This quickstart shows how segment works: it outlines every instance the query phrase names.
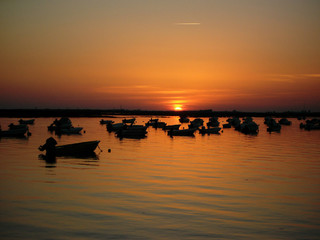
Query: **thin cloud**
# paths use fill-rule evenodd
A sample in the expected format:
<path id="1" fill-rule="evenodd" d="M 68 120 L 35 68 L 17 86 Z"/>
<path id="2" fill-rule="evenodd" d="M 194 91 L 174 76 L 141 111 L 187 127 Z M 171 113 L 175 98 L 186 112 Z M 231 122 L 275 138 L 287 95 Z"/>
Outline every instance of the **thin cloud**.
<path id="1" fill-rule="evenodd" d="M 268 80 L 275 81 L 275 82 L 279 82 L 292 83 L 298 80 L 300 80 L 308 78 L 320 78 L 320 74 L 314 73 L 316 74 L 274 74 L 268 75 Z"/>

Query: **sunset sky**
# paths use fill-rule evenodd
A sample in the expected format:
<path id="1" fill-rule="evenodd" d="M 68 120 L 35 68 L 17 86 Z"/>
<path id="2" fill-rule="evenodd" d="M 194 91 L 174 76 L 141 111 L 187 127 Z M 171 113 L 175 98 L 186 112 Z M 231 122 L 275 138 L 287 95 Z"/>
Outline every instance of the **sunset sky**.
<path id="1" fill-rule="evenodd" d="M 29 0 L 25 1 L 3 0 L 0 4 L 0 40 L 1 46 L 0 57 L 0 108 L 99 108 L 112 109 L 117 108 L 151 110 L 172 110 L 177 107 L 187 110 L 209 109 L 216 110 L 265 111 L 307 110 L 320 111 L 320 1 L 316 0 L 132 0 L 83 1 L 79 0 Z"/>

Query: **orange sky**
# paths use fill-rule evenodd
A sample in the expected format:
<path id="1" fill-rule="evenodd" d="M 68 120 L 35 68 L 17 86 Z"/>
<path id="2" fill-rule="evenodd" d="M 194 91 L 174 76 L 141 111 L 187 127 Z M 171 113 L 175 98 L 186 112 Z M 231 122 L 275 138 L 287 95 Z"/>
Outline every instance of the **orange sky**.
<path id="1" fill-rule="evenodd" d="M 0 97 L 0 108 L 112 108 L 170 110 L 178 106 L 186 110 L 206 109 L 221 110 L 268 111 L 303 110 L 320 111 L 320 2 L 311 0 L 272 0 L 268 1 L 250 0 L 235 0 L 221 1 L 209 0 L 187 1 L 168 0 L 70 1 L 30 1 L 0 1 L 1 52 L 0 76 L 1 80 Z"/>

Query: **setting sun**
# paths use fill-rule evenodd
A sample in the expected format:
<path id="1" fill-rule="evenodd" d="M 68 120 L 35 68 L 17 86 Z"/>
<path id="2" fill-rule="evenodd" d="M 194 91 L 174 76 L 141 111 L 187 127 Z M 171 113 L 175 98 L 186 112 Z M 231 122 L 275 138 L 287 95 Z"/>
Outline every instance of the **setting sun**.
<path id="1" fill-rule="evenodd" d="M 181 111 L 182 109 L 182 107 L 180 106 L 174 106 L 174 110 L 177 111 Z"/>

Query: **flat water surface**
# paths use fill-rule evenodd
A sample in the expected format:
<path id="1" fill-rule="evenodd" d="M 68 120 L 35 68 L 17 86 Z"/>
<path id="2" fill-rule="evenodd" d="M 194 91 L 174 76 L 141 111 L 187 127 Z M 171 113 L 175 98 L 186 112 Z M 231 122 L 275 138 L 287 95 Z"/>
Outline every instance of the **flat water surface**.
<path id="1" fill-rule="evenodd" d="M 71 118 L 73 125 L 83 127 L 85 132 L 80 135 L 64 135 L 59 137 L 47 131 L 47 126 L 53 122 L 54 118 L 36 118 L 34 125 L 30 125 L 31 136 L 25 139 L 9 138 L 0 138 L 0 239 L 320 239 L 320 131 L 306 131 L 299 129 L 299 120 L 291 119 L 292 125 L 282 127 L 281 133 L 268 134 L 262 118 L 253 118 L 260 126 L 260 132 L 255 136 L 242 134 L 233 129 L 224 129 L 220 135 L 213 134 L 201 136 L 197 131 L 194 137 L 170 137 L 162 130 L 149 127 L 147 137 L 143 139 L 118 139 L 114 133 L 106 132 L 106 126 L 99 123 L 100 118 Z M 50 136 L 56 138 L 58 145 L 93 140 L 100 140 L 99 148 L 95 151 L 97 156 L 88 158 L 57 157 L 56 162 L 47 162 L 38 157 L 41 152 L 37 149 Z M 0 123 L 4 131 L 11 122 L 17 123 L 17 118 L 0 118 Z M 178 117 L 160 117 L 160 120 L 172 124 L 178 124 Z M 137 117 L 137 124 L 145 124 L 150 117 Z M 116 122 L 120 122 L 124 117 L 112 118 Z M 226 118 L 219 118 L 220 123 L 225 123 Z M 187 123 L 181 126 L 187 128 Z M 207 122 L 209 118 L 202 118 Z"/>

